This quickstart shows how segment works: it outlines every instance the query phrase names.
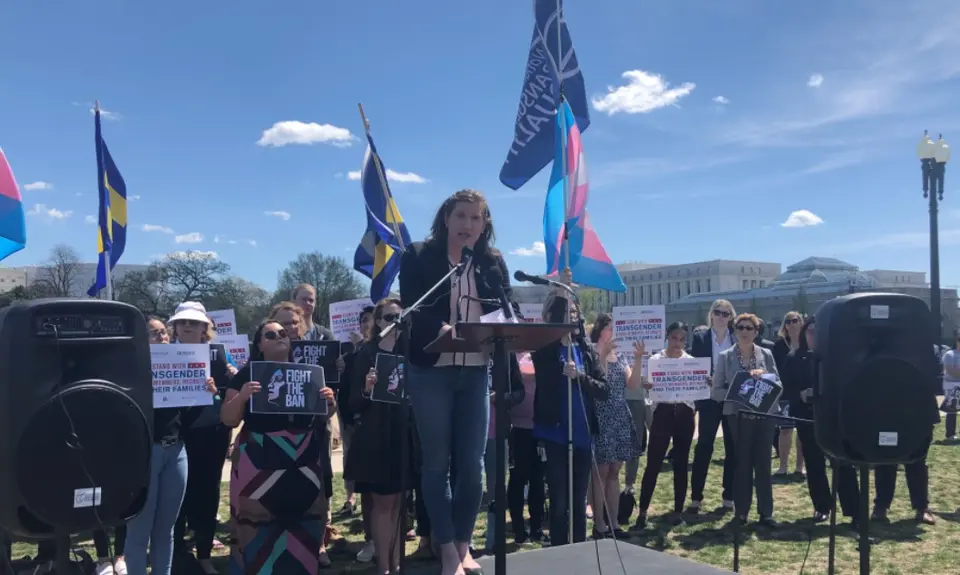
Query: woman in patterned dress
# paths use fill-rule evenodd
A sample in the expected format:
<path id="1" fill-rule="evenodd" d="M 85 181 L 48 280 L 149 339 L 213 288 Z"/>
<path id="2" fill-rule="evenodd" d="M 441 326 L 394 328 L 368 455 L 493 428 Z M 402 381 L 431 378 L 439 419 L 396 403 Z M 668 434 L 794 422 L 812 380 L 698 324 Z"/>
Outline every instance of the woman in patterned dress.
<path id="1" fill-rule="evenodd" d="M 623 463 L 641 455 L 642 448 L 625 395 L 626 388 L 633 390 L 640 387 L 644 347 L 635 344 L 632 365 L 617 354 L 617 346 L 614 338 L 612 316 L 604 313 L 597 317 L 590 334 L 591 341 L 596 345 L 602 368 L 605 372 L 609 390 L 609 398 L 597 402 L 597 415 L 599 430 L 595 445 L 596 468 L 592 477 L 591 486 L 594 515 L 594 538 L 604 537 L 612 533 L 618 538 L 626 537 L 627 533 L 617 525 L 612 525 L 616 520 L 620 490 L 619 475 Z"/>
<path id="2" fill-rule="evenodd" d="M 231 550 L 230 575 L 316 575 L 327 510 L 320 459 L 324 447 L 321 435 L 314 433 L 314 416 L 249 413 L 249 399 L 262 388 L 259 381 L 250 381 L 252 371 L 245 365 L 233 379 L 221 410 L 223 424 L 234 428 L 243 423 L 231 457 L 230 504 L 235 540 Z M 253 337 L 249 361 L 290 362 L 290 337 L 277 320 L 267 320 L 259 326 Z M 335 406 L 333 389 L 325 387 L 320 390 L 332 413 Z"/>

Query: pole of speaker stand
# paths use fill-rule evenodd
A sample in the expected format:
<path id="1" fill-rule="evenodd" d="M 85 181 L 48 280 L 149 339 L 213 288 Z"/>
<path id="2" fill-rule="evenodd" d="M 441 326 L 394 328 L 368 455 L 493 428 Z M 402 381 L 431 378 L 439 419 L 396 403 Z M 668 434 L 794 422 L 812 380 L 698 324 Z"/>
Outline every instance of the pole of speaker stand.
<path id="1" fill-rule="evenodd" d="M 859 508 L 860 522 L 860 540 L 859 544 L 860 558 L 860 575 L 870 575 L 870 557 L 869 518 L 869 506 L 870 502 L 869 481 L 870 467 L 867 465 L 860 465 L 860 503 Z"/>
<path id="2" fill-rule="evenodd" d="M 105 288 L 106 298 L 108 301 L 112 301 L 114 296 L 113 290 L 111 262 L 112 256 L 112 248 L 108 248 L 103 252 L 105 277 Z M 108 225 L 112 225 L 112 222 L 108 222 Z"/>
<path id="3" fill-rule="evenodd" d="M 506 575 L 506 538 L 505 534 L 506 518 L 506 462 L 507 458 L 506 447 L 506 440 L 508 432 L 508 411 L 506 405 L 506 397 L 509 392 L 510 364 L 507 353 L 505 339 L 497 336 L 494 340 L 494 382 L 495 398 L 494 405 L 496 422 L 495 423 L 495 491 L 494 500 L 495 522 L 495 575 Z"/>
<path id="4" fill-rule="evenodd" d="M 55 573 L 58 575 L 69 575 L 72 573 L 70 560 L 71 544 L 71 537 L 69 533 L 67 534 L 58 533 L 55 538 Z"/>
<path id="5" fill-rule="evenodd" d="M 827 571 L 828 575 L 834 575 L 835 571 L 836 533 L 836 519 L 838 492 L 839 468 L 837 462 L 832 462 L 832 472 L 831 497 L 832 505 L 830 513 L 828 536 L 828 567 Z"/>
<path id="6" fill-rule="evenodd" d="M 402 385 L 404 396 L 400 404 L 401 427 L 402 431 L 401 452 L 401 474 L 400 481 L 402 504 L 398 526 L 397 536 L 400 542 L 399 557 L 399 573 L 403 574 L 406 570 L 406 553 L 405 549 L 407 516 L 407 491 L 415 492 L 415 485 L 408 485 L 412 467 L 410 460 L 412 456 L 411 446 L 413 430 L 410 424 L 410 412 L 409 395 L 407 389 L 409 364 L 407 364 L 410 352 L 410 323 L 413 319 L 409 315 L 406 319 L 398 320 L 396 329 L 398 330 L 397 337 L 402 339 L 402 348 L 404 367 L 401 371 Z"/>
<path id="7" fill-rule="evenodd" d="M 739 542 L 741 533 L 741 523 L 735 505 L 734 508 L 733 532 L 734 540 L 733 572 L 739 573 L 740 561 L 740 546 Z M 735 451 L 741 445 L 742 429 L 744 417 L 742 409 L 738 409 L 736 416 L 737 428 L 735 434 Z M 736 486 L 737 478 L 735 474 L 734 479 L 734 486 Z"/>

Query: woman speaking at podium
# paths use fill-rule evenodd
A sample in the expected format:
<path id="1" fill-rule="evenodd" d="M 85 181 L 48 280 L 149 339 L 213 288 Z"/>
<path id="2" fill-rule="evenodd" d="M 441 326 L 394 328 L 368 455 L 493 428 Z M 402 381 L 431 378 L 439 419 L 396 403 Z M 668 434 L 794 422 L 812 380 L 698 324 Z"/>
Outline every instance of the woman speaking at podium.
<path id="1" fill-rule="evenodd" d="M 483 460 L 488 430 L 489 406 L 486 365 L 490 356 L 480 353 L 430 353 L 423 349 L 440 336 L 452 331 L 457 322 L 478 322 L 482 315 L 496 311 L 498 306 L 480 302 L 476 299 L 497 299 L 501 288 L 509 300 L 511 292 L 506 264 L 494 245 L 494 229 L 488 205 L 483 195 L 476 190 L 461 190 L 446 199 L 436 214 L 427 241 L 410 245 L 403 255 L 399 277 L 403 308 L 410 308 L 457 265 L 469 258 L 466 268 L 426 299 L 418 310 L 411 314 L 410 347 L 407 385 L 422 444 L 422 486 L 426 506 L 442 564 L 441 575 L 480 574 L 480 569 L 469 549 L 482 495 Z M 483 279 L 498 275 L 502 285 L 491 286 Z M 452 492 L 449 478 L 452 471 L 455 479 Z"/>

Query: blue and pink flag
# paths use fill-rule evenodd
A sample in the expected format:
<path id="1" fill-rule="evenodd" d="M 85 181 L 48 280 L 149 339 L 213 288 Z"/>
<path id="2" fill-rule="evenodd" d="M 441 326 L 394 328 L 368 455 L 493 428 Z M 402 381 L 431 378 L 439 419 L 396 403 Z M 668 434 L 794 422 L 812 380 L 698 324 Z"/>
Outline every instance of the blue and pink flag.
<path id="1" fill-rule="evenodd" d="M 26 244 L 25 216 L 21 196 L 12 171 L 6 159 L 2 149 L 0 149 L 0 260 L 4 259 L 12 254 L 22 250 Z"/>
<path id="2" fill-rule="evenodd" d="M 573 112 L 564 99 L 556 116 L 556 137 L 555 156 L 544 211 L 544 240 L 546 251 L 548 275 L 555 274 L 566 266 L 566 254 L 563 240 L 565 219 L 568 230 L 569 262 L 574 282 L 581 285 L 616 292 L 625 292 L 626 288 L 618 271 L 607 253 L 590 221 L 587 208 L 589 187 L 585 160 L 580 133 Z M 564 185 L 567 189 L 567 204 L 565 210 L 564 201 Z"/>

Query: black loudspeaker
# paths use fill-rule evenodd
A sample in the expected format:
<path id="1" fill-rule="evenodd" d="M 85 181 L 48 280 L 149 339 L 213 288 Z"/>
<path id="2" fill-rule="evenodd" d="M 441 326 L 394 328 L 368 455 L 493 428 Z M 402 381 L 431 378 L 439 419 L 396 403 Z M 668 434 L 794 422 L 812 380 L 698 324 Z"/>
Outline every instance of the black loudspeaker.
<path id="1" fill-rule="evenodd" d="M 149 483 L 152 446 L 153 398 L 151 360 L 146 324 L 140 311 L 124 303 L 91 299 L 56 299 L 26 302 L 0 310 L 0 508 L 0 527 L 21 538 L 43 538 L 121 524 L 138 513 L 145 503 Z"/>
<path id="2" fill-rule="evenodd" d="M 816 368 L 818 380 L 815 390 L 814 416 L 816 438 L 826 453 L 842 462 L 875 465 L 913 462 L 923 458 L 932 441 L 933 427 L 939 417 L 936 401 L 937 359 L 935 355 L 932 316 L 925 302 L 918 298 L 902 294 L 864 293 L 838 297 L 823 304 L 816 314 Z"/>

